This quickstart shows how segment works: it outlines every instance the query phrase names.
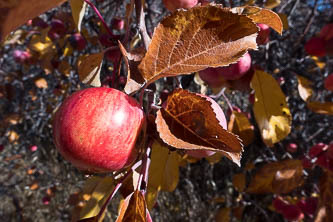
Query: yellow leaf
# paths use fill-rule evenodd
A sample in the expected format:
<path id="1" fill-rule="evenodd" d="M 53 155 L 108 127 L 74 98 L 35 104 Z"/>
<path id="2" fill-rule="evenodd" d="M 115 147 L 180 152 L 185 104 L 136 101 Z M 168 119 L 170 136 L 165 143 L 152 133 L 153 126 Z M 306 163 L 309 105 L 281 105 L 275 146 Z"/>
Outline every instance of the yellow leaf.
<path id="1" fill-rule="evenodd" d="M 33 35 L 29 43 L 29 45 L 28 47 L 33 51 L 37 52 L 42 56 L 52 52 L 52 51 L 56 50 L 55 46 L 51 40 L 47 35 L 49 28 L 48 28 L 41 31 L 41 35 Z"/>
<path id="2" fill-rule="evenodd" d="M 311 57 L 314 61 L 317 66 L 321 69 L 323 69 L 326 65 L 326 63 L 321 61 L 319 57 L 315 56 L 311 56 Z"/>
<path id="3" fill-rule="evenodd" d="M 247 146 L 253 142 L 254 138 L 254 128 L 249 121 L 249 120 L 246 115 L 242 112 L 239 112 L 233 111 L 228 124 L 228 130 L 232 132 L 240 137 L 245 147 L 246 146 Z"/>
<path id="4" fill-rule="evenodd" d="M 264 6 L 265 8 L 272 9 L 280 5 L 281 1 L 282 0 L 267 0 L 264 4 Z"/>
<path id="5" fill-rule="evenodd" d="M 80 214 L 80 219 L 82 219 L 94 217 L 98 215 L 103 205 L 106 201 L 108 197 L 112 192 L 114 187 L 114 182 L 112 178 L 110 177 L 106 177 L 99 181 L 97 185 L 94 189 L 91 195 L 91 197 L 85 206 L 81 209 Z"/>
<path id="6" fill-rule="evenodd" d="M 222 153 L 218 152 L 216 152 L 216 153 L 210 156 L 204 158 L 211 164 L 213 164 L 217 163 L 222 159 L 223 155 Z"/>
<path id="7" fill-rule="evenodd" d="M 156 141 L 155 141 L 152 146 L 151 163 L 149 171 L 148 187 L 150 186 L 166 191 L 172 192 L 176 187 L 178 183 L 179 179 L 179 155 L 175 152 L 170 152 L 168 148 L 165 147 Z"/>
<path id="8" fill-rule="evenodd" d="M 73 19 L 76 25 L 77 30 L 80 32 L 81 32 L 81 25 L 83 17 L 84 17 L 85 11 L 87 4 L 85 1 L 81 0 L 70 0 L 70 4 L 71 6 Z"/>
<path id="9" fill-rule="evenodd" d="M 278 142 L 285 138 L 290 132 L 291 126 L 291 116 L 290 111 L 286 102 L 286 98 L 279 85 L 277 81 L 270 75 L 260 70 L 256 70 L 251 82 L 251 86 L 255 91 L 255 101 L 253 107 L 255 118 L 260 130 L 261 135 L 265 144 L 270 147 L 274 145 L 273 144 Z"/>
<path id="10" fill-rule="evenodd" d="M 85 57 L 78 58 L 81 59 L 78 63 L 78 72 L 80 80 L 84 83 L 87 84 L 97 87 L 101 86 L 100 77 L 100 72 L 101 70 L 104 53 L 102 52 L 100 53 L 92 54 Z"/>
<path id="11" fill-rule="evenodd" d="M 333 115 L 333 102 L 319 102 L 313 101 L 315 102 L 309 102 L 307 103 L 307 107 L 312 111 L 320 114 Z"/>
<path id="12" fill-rule="evenodd" d="M 298 89 L 300 97 L 305 101 L 308 101 L 311 97 L 313 93 L 313 91 L 311 87 L 312 83 L 307 79 L 299 75 L 297 75 L 298 85 Z"/>
<path id="13" fill-rule="evenodd" d="M 37 16 L 50 9 L 62 4 L 66 0 L 41 1 L 43 0 L 27 0 L 3 1 L 0 2 L 0 9 L 1 13 L 0 18 L 1 21 L 0 26 L 0 42 L 4 40 L 5 36 L 15 29 L 22 25 L 29 20 Z"/>

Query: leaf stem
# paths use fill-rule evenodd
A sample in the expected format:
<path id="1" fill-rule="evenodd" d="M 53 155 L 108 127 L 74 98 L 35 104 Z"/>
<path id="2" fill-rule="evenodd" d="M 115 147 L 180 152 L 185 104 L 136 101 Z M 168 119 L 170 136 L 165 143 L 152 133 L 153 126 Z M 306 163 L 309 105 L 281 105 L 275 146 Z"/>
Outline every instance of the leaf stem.
<path id="1" fill-rule="evenodd" d="M 92 8 L 99 18 L 103 25 L 105 29 L 106 29 L 110 36 L 114 36 L 111 30 L 106 23 L 101 14 L 94 4 L 89 0 L 84 0 L 91 8 L 92 6 Z"/>

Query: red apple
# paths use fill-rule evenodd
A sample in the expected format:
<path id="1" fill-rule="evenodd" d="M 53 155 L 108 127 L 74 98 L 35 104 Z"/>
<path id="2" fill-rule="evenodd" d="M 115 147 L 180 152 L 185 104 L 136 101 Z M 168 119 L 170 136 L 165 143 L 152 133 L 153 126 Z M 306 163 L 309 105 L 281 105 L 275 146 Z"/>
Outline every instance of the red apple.
<path id="1" fill-rule="evenodd" d="M 259 24 L 261 23 L 257 24 L 259 26 L 260 30 L 258 33 L 257 40 L 256 38 L 257 44 L 262 45 L 267 44 L 269 42 L 270 28 L 269 26 L 265 24 Z"/>
<path id="2" fill-rule="evenodd" d="M 330 74 L 330 75 L 325 78 L 324 82 L 324 86 L 326 90 L 333 91 L 333 73 Z"/>
<path id="3" fill-rule="evenodd" d="M 136 100 L 122 92 L 111 88 L 100 87 L 98 88 L 90 88 L 79 91 L 67 98 L 56 113 L 53 124 L 53 134 L 55 145 L 64 158 L 71 162 L 75 166 L 80 169 L 92 172 L 107 172 L 116 171 L 128 166 L 136 159 L 138 152 L 136 145 L 139 135 L 143 129 L 145 122 L 144 112 Z"/>
<path id="4" fill-rule="evenodd" d="M 119 30 L 120 30 L 124 29 L 125 21 L 123 19 L 115 17 L 115 18 L 112 19 L 111 23 L 112 29 Z"/>
<path id="5" fill-rule="evenodd" d="M 207 96 L 199 94 L 196 95 L 198 95 L 205 98 L 212 103 L 212 107 L 220 124 L 226 131 L 227 129 L 227 122 L 223 111 L 218 103 L 217 103 L 211 98 Z M 198 150 L 190 150 L 186 152 L 190 156 L 197 158 L 207 157 L 212 155 L 216 153 L 214 151 Z"/>
<path id="6" fill-rule="evenodd" d="M 289 145 L 288 143 L 286 148 L 288 152 L 293 153 L 297 152 L 297 148 L 298 148 L 297 144 L 293 143 L 289 143 Z"/>
<path id="7" fill-rule="evenodd" d="M 166 8 L 170 11 L 174 11 L 181 8 L 188 9 L 193 7 L 198 4 L 198 0 L 163 0 L 163 3 Z"/>
<path id="8" fill-rule="evenodd" d="M 222 77 L 219 71 L 219 68 L 208 68 L 198 72 L 200 77 L 209 87 L 214 88 L 219 88 L 225 85 L 226 84 L 226 80 Z"/>
<path id="9" fill-rule="evenodd" d="M 251 57 L 249 53 L 247 53 L 243 55 L 237 63 L 229 65 L 230 66 L 224 67 L 220 67 L 219 70 L 223 78 L 227 80 L 234 80 L 239 79 L 249 71 L 251 67 Z"/>
<path id="10" fill-rule="evenodd" d="M 312 197 L 310 197 L 306 199 L 302 199 L 297 202 L 297 205 L 303 212 L 304 213 L 311 217 L 315 214 L 317 208 L 318 202 L 318 198 Z"/>
<path id="11" fill-rule="evenodd" d="M 15 50 L 14 49 L 13 56 L 15 61 L 21 64 L 29 64 L 32 60 L 32 56 L 30 52 L 29 51 Z"/>
<path id="12" fill-rule="evenodd" d="M 86 41 L 83 36 L 79 33 L 75 33 L 69 37 L 69 41 L 73 48 L 74 48 L 80 51 L 84 49 L 86 46 Z"/>
<path id="13" fill-rule="evenodd" d="M 278 195 L 277 198 L 276 196 L 272 202 L 273 206 L 277 212 L 281 213 L 287 208 L 289 204 L 280 197 Z"/>
<path id="14" fill-rule="evenodd" d="M 316 157 L 323 153 L 328 148 L 326 144 L 322 143 L 319 143 L 315 145 L 310 148 L 309 153 L 309 157 L 312 158 Z"/>
<path id="15" fill-rule="evenodd" d="M 281 212 L 284 217 L 285 218 L 290 221 L 298 221 L 304 218 L 304 215 L 299 207 L 295 205 L 290 204 L 283 210 L 285 211 Z"/>
<path id="16" fill-rule="evenodd" d="M 305 45 L 305 51 L 310 55 L 316 56 L 320 57 L 325 56 L 326 52 L 325 47 L 325 40 L 323 38 L 317 37 L 312 37 Z"/>
<path id="17" fill-rule="evenodd" d="M 333 23 L 329 23 L 331 24 L 326 24 L 321 30 L 319 36 L 320 37 L 326 40 L 333 39 Z"/>

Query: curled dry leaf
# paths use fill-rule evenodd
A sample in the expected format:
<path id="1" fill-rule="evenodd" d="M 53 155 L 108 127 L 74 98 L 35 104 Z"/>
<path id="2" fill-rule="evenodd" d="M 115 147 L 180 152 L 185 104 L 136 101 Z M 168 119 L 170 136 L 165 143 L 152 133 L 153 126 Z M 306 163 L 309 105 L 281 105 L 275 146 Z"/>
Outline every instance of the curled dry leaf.
<path id="1" fill-rule="evenodd" d="M 228 124 L 228 130 L 239 136 L 241 138 L 244 145 L 245 146 L 247 146 L 253 142 L 254 138 L 254 128 L 247 117 L 243 112 L 239 112 L 233 111 L 230 117 L 230 120 Z"/>
<path id="2" fill-rule="evenodd" d="M 237 7 L 232 9 L 232 11 L 245 15 L 250 18 L 256 23 L 260 23 L 265 24 L 269 26 L 280 34 L 282 34 L 283 28 L 283 24 L 278 14 L 268 9 L 265 9 L 254 6 L 246 6 L 242 7 Z"/>
<path id="3" fill-rule="evenodd" d="M 100 72 L 101 70 L 104 53 L 105 52 L 100 52 L 102 53 L 98 53 L 89 55 L 82 57 L 78 58 L 81 59 L 78 63 L 78 72 L 80 81 L 81 81 L 86 84 L 89 84 L 93 86 L 97 87 L 101 86 L 100 77 Z"/>
<path id="4" fill-rule="evenodd" d="M 76 25 L 77 30 L 80 32 L 81 32 L 81 26 L 82 20 L 84 16 L 87 4 L 84 0 L 70 0 L 70 3 L 73 19 Z"/>
<path id="5" fill-rule="evenodd" d="M 333 115 L 333 102 L 321 102 L 311 101 L 307 103 L 307 107 L 312 111 L 320 114 Z"/>
<path id="6" fill-rule="evenodd" d="M 139 66 L 142 75 L 146 82 L 150 83 L 160 78 L 168 76 L 174 76 L 182 74 L 188 74 L 211 67 L 225 66 L 235 62 L 250 49 L 257 49 L 256 38 L 258 29 L 251 19 L 243 15 L 234 14 L 228 8 L 223 8 L 219 5 L 206 5 L 192 8 L 188 10 L 178 10 L 162 20 L 155 30 L 151 43 L 145 56 Z"/>
<path id="7" fill-rule="evenodd" d="M 286 98 L 279 85 L 277 81 L 270 75 L 260 70 L 256 70 L 251 82 L 251 86 L 255 91 L 255 99 L 253 107 L 255 118 L 260 130 L 261 135 L 265 144 L 270 147 L 274 144 L 285 138 L 290 132 L 291 128 L 291 116 L 290 111 L 286 102 Z"/>
<path id="8" fill-rule="evenodd" d="M 311 86 L 312 84 L 309 80 L 304 77 L 297 75 L 298 85 L 298 89 L 300 97 L 305 101 L 307 101 L 312 97 L 313 91 Z"/>
<path id="9" fill-rule="evenodd" d="M 142 193 L 138 190 L 136 190 L 131 194 L 121 203 L 119 215 L 116 221 L 117 222 L 146 222 L 147 220 L 147 216 L 146 211 L 147 209 L 145 199 Z"/>
<path id="10" fill-rule="evenodd" d="M 214 108 L 208 98 L 199 94 L 192 93 L 186 90 L 176 89 L 173 93 L 169 95 L 167 101 L 157 113 L 156 123 L 159 134 L 163 141 L 169 145 L 179 149 L 196 150 L 207 150 L 220 152 L 225 156 L 240 166 L 241 152 L 243 151 L 243 147 L 238 137 L 223 128 L 222 124 L 220 121 L 221 117 L 217 117 Z"/>
<path id="11" fill-rule="evenodd" d="M 252 179 L 246 192 L 257 194 L 263 194 L 272 192 L 278 194 L 289 193 L 294 189 L 302 185 L 304 181 L 303 174 L 303 170 L 302 161 L 298 160 L 294 160 L 290 159 L 291 160 L 284 160 L 279 162 L 275 162 L 266 164 L 256 172 L 255 176 Z"/>
<path id="12" fill-rule="evenodd" d="M 119 47 L 124 59 L 127 69 L 127 81 L 124 90 L 127 94 L 130 94 L 137 91 L 141 88 L 144 83 L 144 80 L 141 75 L 138 69 L 138 66 L 140 62 L 144 56 L 145 52 L 146 52 L 144 48 L 137 48 L 131 52 L 127 52 L 123 45 L 119 42 Z"/>
<path id="13" fill-rule="evenodd" d="M 2 42 L 7 35 L 12 31 L 22 25 L 27 21 L 41 14 L 46 11 L 63 3 L 66 0 L 55 0 L 51 1 L 35 0 L 28 0 L 30 1 L 22 0 L 17 0 L 13 1 L 0 1 L 0 22 L 1 20 L 0 27 L 0 42 Z"/>

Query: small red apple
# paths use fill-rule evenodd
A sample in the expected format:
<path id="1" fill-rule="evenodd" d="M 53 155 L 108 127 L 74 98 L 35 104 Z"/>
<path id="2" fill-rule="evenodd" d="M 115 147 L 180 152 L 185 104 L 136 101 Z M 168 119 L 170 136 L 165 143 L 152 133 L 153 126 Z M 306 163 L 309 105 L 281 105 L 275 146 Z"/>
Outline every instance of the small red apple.
<path id="1" fill-rule="evenodd" d="M 181 8 L 188 9 L 193 7 L 198 4 L 198 0 L 163 0 L 163 3 L 166 8 L 170 11 L 174 11 Z"/>
<path id="2" fill-rule="evenodd" d="M 323 153 L 328 148 L 326 144 L 322 143 L 319 143 L 315 145 L 310 148 L 309 153 L 309 157 L 312 158 L 316 157 Z"/>
<path id="3" fill-rule="evenodd" d="M 226 84 L 226 80 L 222 77 L 219 71 L 219 68 L 208 68 L 198 72 L 200 77 L 209 87 L 214 88 L 219 88 L 225 85 Z"/>
<path id="4" fill-rule="evenodd" d="M 286 148 L 288 152 L 293 153 L 297 152 L 298 147 L 297 144 L 293 143 L 289 143 L 289 145 L 288 143 Z"/>
<path id="5" fill-rule="evenodd" d="M 128 166 L 136 159 L 138 152 L 136 146 L 137 140 L 145 122 L 144 112 L 136 100 L 122 92 L 111 88 L 100 87 L 98 88 L 90 88 L 79 91 L 67 98 L 56 113 L 53 124 L 53 136 L 56 147 L 63 156 L 75 166 L 80 169 L 92 172 L 107 172 L 116 171 Z"/>
<path id="6" fill-rule="evenodd" d="M 310 55 L 321 57 L 326 55 L 325 44 L 325 40 L 323 38 L 317 37 L 312 37 L 307 43 L 306 41 L 305 47 L 305 51 Z"/>
<path id="7" fill-rule="evenodd" d="M 290 221 L 298 221 L 304 218 L 304 215 L 299 207 L 295 205 L 291 204 L 290 204 L 283 210 L 285 211 L 281 212 L 285 219 L 289 220 Z"/>
<path id="8" fill-rule="evenodd" d="M 258 33 L 257 40 L 256 38 L 257 44 L 262 45 L 264 45 L 268 43 L 269 42 L 270 28 L 269 26 L 265 24 L 259 24 L 261 23 L 257 24 L 259 26 L 260 30 Z"/>
<path id="9" fill-rule="evenodd" d="M 330 24 L 326 24 L 321 30 L 319 34 L 319 37 L 324 38 L 322 39 L 328 40 L 333 38 L 333 23 L 328 23 Z"/>
<path id="10" fill-rule="evenodd" d="M 233 64 L 230 65 L 226 67 L 222 67 L 218 68 L 223 78 L 227 80 L 234 80 L 239 79 L 249 71 L 251 67 L 251 57 L 249 53 L 247 53 L 243 55 L 237 63 Z"/>
<path id="11" fill-rule="evenodd" d="M 297 202 L 297 206 L 307 215 L 311 217 L 315 214 L 318 204 L 318 198 L 312 197 L 310 197 L 306 199 L 302 199 Z"/>
<path id="12" fill-rule="evenodd" d="M 80 51 L 84 49 L 86 46 L 86 41 L 83 36 L 79 33 L 75 33 L 69 37 L 69 41 L 73 48 L 74 48 Z"/>
<path id="13" fill-rule="evenodd" d="M 15 61 L 21 64 L 29 64 L 32 60 L 32 56 L 30 52 L 28 51 L 18 50 L 14 50 L 13 55 Z"/>
<path id="14" fill-rule="evenodd" d="M 115 17 L 115 18 L 112 19 L 111 23 L 112 29 L 119 30 L 120 30 L 124 29 L 125 21 L 123 19 Z"/>
<path id="15" fill-rule="evenodd" d="M 333 73 L 332 73 L 326 77 L 324 81 L 324 86 L 326 90 L 333 91 Z"/>
<path id="16" fill-rule="evenodd" d="M 277 198 L 276 196 L 272 202 L 273 207 L 274 207 L 277 212 L 281 213 L 287 208 L 289 204 L 280 197 L 278 195 Z"/>
<path id="17" fill-rule="evenodd" d="M 214 111 L 219 122 L 226 131 L 227 129 L 227 121 L 223 111 L 218 103 L 217 103 L 211 98 L 207 96 L 199 94 L 196 95 L 198 95 L 205 98 L 213 104 L 211 105 Z M 207 157 L 212 155 L 216 153 L 214 151 L 198 150 L 190 150 L 186 153 L 190 156 L 197 158 Z"/>

